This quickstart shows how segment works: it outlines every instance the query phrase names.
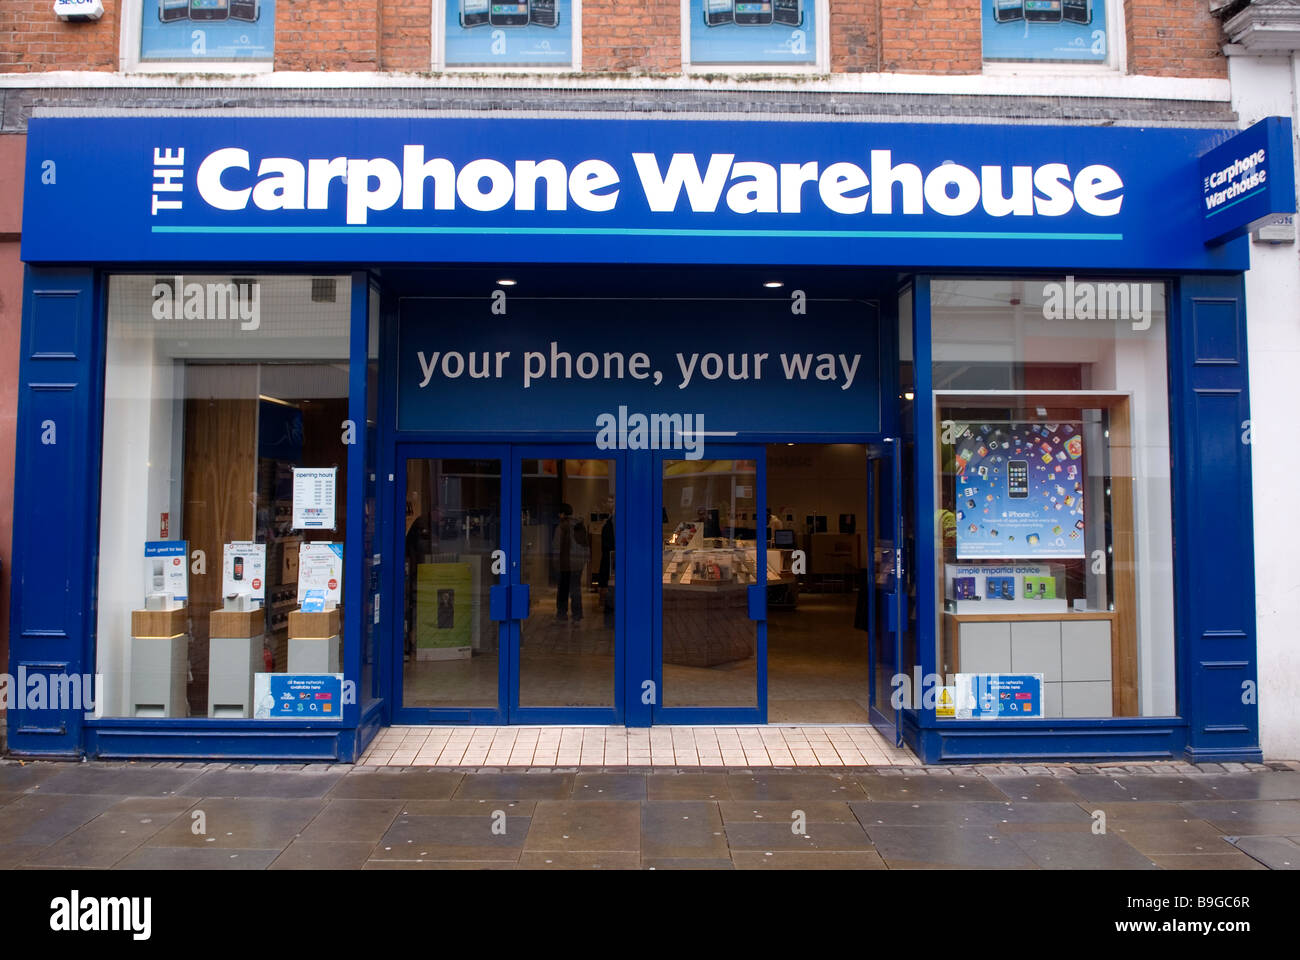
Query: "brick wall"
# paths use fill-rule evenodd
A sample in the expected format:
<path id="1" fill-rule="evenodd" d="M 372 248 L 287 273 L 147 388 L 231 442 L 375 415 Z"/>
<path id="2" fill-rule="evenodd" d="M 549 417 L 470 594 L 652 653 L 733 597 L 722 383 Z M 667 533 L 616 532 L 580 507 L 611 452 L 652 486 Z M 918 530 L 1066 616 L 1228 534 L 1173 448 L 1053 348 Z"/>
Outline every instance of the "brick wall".
<path id="1" fill-rule="evenodd" d="M 378 35 L 380 19 L 379 0 L 276 0 L 275 68 L 281 70 L 358 70 L 371 71 L 379 69 Z"/>
<path id="2" fill-rule="evenodd" d="M 1227 61 L 1220 50 L 1225 41 L 1219 18 L 1209 12 L 1209 4 L 1203 0 L 1124 0 L 1124 10 L 1129 73 L 1176 77 L 1228 77 Z"/>
<path id="3" fill-rule="evenodd" d="M 981 72 L 981 0 L 831 0 L 830 49 L 832 71 L 968 74 Z M 431 0 L 278 0 L 275 68 L 282 70 L 429 70 Z M 99 22 L 70 24 L 58 20 L 51 11 L 51 0 L 0 0 L 0 72 L 117 69 L 121 3 L 143 0 L 104 0 L 105 15 Z M 1176 77 L 1227 77 L 1220 23 L 1203 0 L 1124 0 L 1129 73 Z M 616 6 L 613 0 L 586 0 L 583 11 L 583 63 L 587 72 L 676 73 L 680 68 L 681 25 L 679 0 L 653 0 L 641 7 Z"/>
<path id="4" fill-rule="evenodd" d="M 678 0 L 650 0 L 644 5 L 631 7 L 608 0 L 585 0 L 582 6 L 583 48 L 583 70 L 590 72 L 679 73 L 681 68 L 681 9 Z"/>
<path id="5" fill-rule="evenodd" d="M 75 69 L 115 71 L 118 61 L 119 4 L 125 0 L 103 0 L 104 14 L 98 22 L 70 23 L 59 20 L 53 12 L 53 0 L 0 0 L 0 72 L 21 72 Z"/>

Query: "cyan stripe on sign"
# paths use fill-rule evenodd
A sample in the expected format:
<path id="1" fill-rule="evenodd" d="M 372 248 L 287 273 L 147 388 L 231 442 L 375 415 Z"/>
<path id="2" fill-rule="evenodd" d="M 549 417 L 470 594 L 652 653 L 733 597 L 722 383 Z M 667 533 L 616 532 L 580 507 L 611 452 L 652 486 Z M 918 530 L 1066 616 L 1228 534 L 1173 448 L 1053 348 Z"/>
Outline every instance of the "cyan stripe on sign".
<path id="1" fill-rule="evenodd" d="M 151 228 L 155 234 L 418 234 L 630 236 L 745 238 L 902 239 L 1123 241 L 1123 233 L 929 231 L 773 230 L 713 230 L 691 229 L 497 227 L 367 226 L 174 226 L 156 225 Z"/>

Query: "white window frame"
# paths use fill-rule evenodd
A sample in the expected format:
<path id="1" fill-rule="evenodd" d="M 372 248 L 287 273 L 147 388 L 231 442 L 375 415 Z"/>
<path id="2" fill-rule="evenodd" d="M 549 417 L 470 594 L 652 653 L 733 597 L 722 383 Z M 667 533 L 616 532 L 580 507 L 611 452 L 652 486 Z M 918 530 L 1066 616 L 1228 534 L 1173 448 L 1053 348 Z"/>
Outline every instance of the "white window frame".
<path id="1" fill-rule="evenodd" d="M 445 34 L 444 27 L 446 6 L 452 0 L 433 0 L 431 14 L 431 46 L 430 59 L 432 72 L 454 73 L 529 74 L 566 74 L 582 72 L 582 17 L 581 0 L 570 0 L 570 13 L 573 44 L 572 63 L 559 65 L 447 65 L 445 59 Z"/>
<path id="2" fill-rule="evenodd" d="M 119 47 L 119 68 L 122 72 L 145 73 L 213 73 L 250 74 L 272 73 L 274 69 L 274 60 L 255 60 L 225 61 L 201 59 L 191 59 L 172 61 L 142 61 L 140 55 L 144 0 L 120 0 L 121 13 Z"/>
<path id="3" fill-rule="evenodd" d="M 983 60 L 983 38 L 981 33 L 981 56 L 984 74 L 994 76 L 1039 75 L 1048 74 L 1058 76 L 1082 76 L 1102 74 L 1126 74 L 1127 50 L 1123 0 L 1095 0 L 1105 5 L 1107 28 L 1107 58 L 1100 62 L 1082 62 L 1045 60 L 1033 61 Z"/>
<path id="4" fill-rule="evenodd" d="M 814 38 L 815 62 L 811 64 L 754 63 L 750 64 L 693 64 L 690 59 L 690 31 L 694 26 L 690 11 L 690 0 L 681 0 L 681 55 L 682 73 L 687 74 L 777 75 L 830 74 L 829 38 L 830 34 L 829 0 L 815 0 L 814 15 L 817 28 Z"/>

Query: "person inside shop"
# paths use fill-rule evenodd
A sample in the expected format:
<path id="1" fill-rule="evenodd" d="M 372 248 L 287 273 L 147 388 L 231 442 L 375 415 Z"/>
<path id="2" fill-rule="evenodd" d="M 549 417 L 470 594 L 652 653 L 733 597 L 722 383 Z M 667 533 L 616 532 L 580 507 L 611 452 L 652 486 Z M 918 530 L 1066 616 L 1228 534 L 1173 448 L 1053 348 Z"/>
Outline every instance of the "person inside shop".
<path id="1" fill-rule="evenodd" d="M 557 622 L 568 621 L 570 606 L 572 611 L 572 623 L 579 623 L 583 618 L 582 593 L 582 573 L 585 568 L 589 546 L 589 536 L 581 518 L 574 516 L 573 508 L 567 503 L 562 503 L 559 508 L 558 521 L 553 538 L 552 551 L 557 573 Z"/>
<path id="2" fill-rule="evenodd" d="M 432 536 L 433 518 L 423 509 L 419 492 L 413 490 L 408 497 L 406 514 L 405 561 L 406 586 L 405 595 L 405 658 L 410 661 L 416 654 L 417 643 L 416 590 L 418 566 L 427 562 L 432 550 Z"/>
<path id="3" fill-rule="evenodd" d="M 607 628 L 613 628 L 615 607 L 614 593 L 610 588 L 610 578 L 614 571 L 614 557 L 615 543 L 614 514 L 615 502 L 614 497 L 608 496 L 603 503 L 603 511 L 606 515 L 601 529 L 600 542 L 600 561 L 597 574 L 597 585 L 604 616 L 604 623 Z"/>

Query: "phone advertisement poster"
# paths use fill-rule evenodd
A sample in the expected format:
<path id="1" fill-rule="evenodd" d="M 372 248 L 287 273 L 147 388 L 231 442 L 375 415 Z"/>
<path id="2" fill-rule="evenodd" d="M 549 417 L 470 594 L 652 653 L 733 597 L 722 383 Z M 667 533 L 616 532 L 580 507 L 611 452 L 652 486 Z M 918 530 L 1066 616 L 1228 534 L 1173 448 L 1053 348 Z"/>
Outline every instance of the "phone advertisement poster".
<path id="1" fill-rule="evenodd" d="M 222 585 L 223 597 L 247 593 L 254 601 L 265 602 L 265 578 L 266 544 L 244 541 L 236 541 L 223 545 L 223 572 Z"/>
<path id="2" fill-rule="evenodd" d="M 144 547 L 145 595 L 163 593 L 170 594 L 173 601 L 182 604 L 187 603 L 188 551 L 188 541 L 146 541 Z"/>
<path id="3" fill-rule="evenodd" d="M 710 64 L 816 64 L 815 15 L 816 0 L 689 0 L 690 62 L 695 65 Z"/>
<path id="4" fill-rule="evenodd" d="M 574 49 L 572 3 L 567 0 L 448 0 L 445 4 L 444 31 L 445 37 L 444 62 L 449 66 L 572 66 Z"/>
<path id="5" fill-rule="evenodd" d="M 952 425 L 954 443 L 943 451 L 951 458 L 955 487 L 956 550 L 958 558 L 1081 558 L 1085 556 L 1084 519 L 1084 445 L 1079 422 L 1033 423 L 1003 421 Z"/>
<path id="6" fill-rule="evenodd" d="M 983 57 L 988 60 L 1105 62 L 1107 55 L 1106 0 L 982 0 L 982 25 Z"/>
<path id="7" fill-rule="evenodd" d="M 275 0 L 143 0 L 140 59 L 146 61 L 212 60 L 217 61 L 248 60 L 272 60 L 274 52 Z"/>

